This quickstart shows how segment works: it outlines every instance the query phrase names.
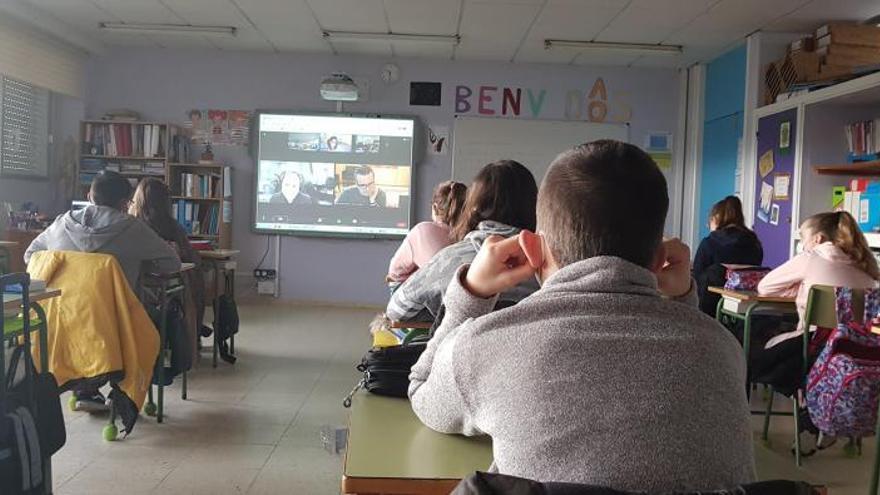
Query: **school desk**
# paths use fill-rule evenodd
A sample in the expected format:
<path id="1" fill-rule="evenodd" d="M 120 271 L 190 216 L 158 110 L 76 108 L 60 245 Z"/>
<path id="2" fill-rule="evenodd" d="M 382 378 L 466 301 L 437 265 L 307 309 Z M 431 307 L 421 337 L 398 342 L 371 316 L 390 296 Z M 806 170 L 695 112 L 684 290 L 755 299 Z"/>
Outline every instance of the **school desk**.
<path id="1" fill-rule="evenodd" d="M 742 321 L 744 326 L 743 331 L 743 347 L 748 367 L 752 321 L 755 316 L 781 316 L 798 315 L 794 297 L 763 296 L 751 291 L 741 291 L 729 290 L 719 287 L 708 287 L 709 291 L 723 296 L 718 303 L 716 310 L 716 319 L 723 324 L 725 319 Z M 740 308 L 736 311 L 724 307 L 725 299 L 735 301 Z M 747 395 L 750 397 L 751 387 L 747 385 Z"/>
<path id="2" fill-rule="evenodd" d="M 424 426 L 415 415 L 407 399 L 384 397 L 362 391 L 354 395 L 350 413 L 349 434 L 342 480 L 342 491 L 346 494 L 426 494 L 437 495 L 450 493 L 460 480 L 478 470 L 487 471 L 492 461 L 491 440 L 486 437 L 468 437 L 438 433 Z"/>
<path id="3" fill-rule="evenodd" d="M 213 348 L 212 367 L 217 368 L 219 346 L 218 333 L 216 327 L 219 320 L 219 305 L 218 303 L 221 292 L 220 280 L 223 279 L 223 293 L 229 295 L 234 301 L 234 277 L 237 263 L 231 259 L 240 252 L 239 250 L 227 249 L 218 249 L 220 250 L 202 251 L 198 252 L 204 265 L 209 266 L 213 271 L 213 300 L 212 298 L 214 328 L 213 337 Z M 234 334 L 230 337 L 229 352 L 234 354 Z"/>
<path id="4" fill-rule="evenodd" d="M 48 349 L 48 330 L 46 317 L 39 302 L 60 296 L 62 291 L 58 289 L 49 288 L 39 291 L 29 292 L 29 307 L 35 314 L 37 318 L 31 320 L 31 328 L 38 330 L 39 349 Z M 3 292 L 3 303 L 2 318 L 13 317 L 22 311 L 22 295 Z M 51 493 L 52 485 L 51 455 L 43 459 L 45 493 Z M 10 331 L 3 325 L 3 338 L 0 338 L 0 347 L 5 347 L 7 341 L 13 340 L 19 336 L 23 336 L 23 327 Z M 6 364 L 4 360 L 4 354 L 0 348 L 0 384 L 6 384 Z M 48 352 L 40 352 L 40 365 L 39 369 L 43 372 L 48 369 Z M 29 337 L 25 342 L 30 343 Z M 37 322 L 36 327 L 33 322 Z"/>

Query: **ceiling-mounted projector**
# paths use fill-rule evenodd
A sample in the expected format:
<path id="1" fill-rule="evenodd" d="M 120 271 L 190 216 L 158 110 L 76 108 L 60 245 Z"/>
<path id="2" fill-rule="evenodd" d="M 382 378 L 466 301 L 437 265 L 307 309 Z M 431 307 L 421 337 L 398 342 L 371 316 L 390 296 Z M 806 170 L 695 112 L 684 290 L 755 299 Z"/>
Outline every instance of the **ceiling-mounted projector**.
<path id="1" fill-rule="evenodd" d="M 320 86 L 320 92 L 322 99 L 330 101 L 357 101 L 359 95 L 357 86 L 351 77 L 344 73 L 334 73 L 323 79 Z"/>

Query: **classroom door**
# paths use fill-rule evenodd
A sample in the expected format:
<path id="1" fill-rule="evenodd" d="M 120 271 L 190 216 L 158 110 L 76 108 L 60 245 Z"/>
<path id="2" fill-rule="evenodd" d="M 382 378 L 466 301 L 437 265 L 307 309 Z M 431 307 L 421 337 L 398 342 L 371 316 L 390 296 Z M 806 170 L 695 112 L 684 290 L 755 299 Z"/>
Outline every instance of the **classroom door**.
<path id="1" fill-rule="evenodd" d="M 764 252 L 764 266 L 775 268 L 789 259 L 790 254 L 792 211 L 793 179 L 795 158 L 797 109 L 791 109 L 759 119 L 758 126 L 756 168 L 753 173 L 756 174 L 754 202 L 754 229 L 762 243 Z"/>

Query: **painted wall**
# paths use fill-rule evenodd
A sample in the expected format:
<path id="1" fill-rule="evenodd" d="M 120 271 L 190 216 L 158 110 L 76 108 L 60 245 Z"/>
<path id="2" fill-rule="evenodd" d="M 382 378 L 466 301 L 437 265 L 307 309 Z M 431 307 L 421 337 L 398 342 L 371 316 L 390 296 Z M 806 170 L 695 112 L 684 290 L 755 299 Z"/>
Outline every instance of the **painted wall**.
<path id="1" fill-rule="evenodd" d="M 642 145 L 648 131 L 675 131 L 678 106 L 678 76 L 675 70 L 611 68 L 417 60 L 396 60 L 401 70 L 400 81 L 387 86 L 377 77 L 386 58 L 248 53 L 124 49 L 89 61 L 86 104 L 87 117 L 98 117 L 109 109 L 126 108 L 140 111 L 146 119 L 183 123 L 190 108 L 263 109 L 285 109 L 309 111 L 335 111 L 335 104 L 319 100 L 318 85 L 322 77 L 334 71 L 345 71 L 356 78 L 367 78 L 370 84 L 368 101 L 345 105 L 345 111 L 415 115 L 425 124 L 452 127 L 455 112 L 476 116 L 554 119 L 586 119 L 589 111 L 598 116 L 603 106 L 607 117 L 631 120 L 631 141 Z M 383 282 L 388 260 L 398 245 L 396 241 L 282 237 L 282 298 L 384 305 L 388 297 Z M 265 253 L 267 238 L 251 233 L 254 164 L 244 148 L 214 147 L 215 159 L 233 165 L 233 243 L 242 250 L 238 272 L 247 275 Z M 428 156 L 416 166 L 416 219 L 428 219 L 430 192 L 436 183 L 451 177 L 451 153 L 445 156 Z M 409 106 L 409 81 L 431 81 L 443 83 L 441 107 Z M 523 92 L 520 115 L 515 117 L 511 109 L 503 116 L 504 87 Z M 599 77 L 605 85 L 605 99 L 599 106 L 599 92 L 593 90 Z M 544 92 L 542 104 L 528 103 L 528 89 L 535 100 Z M 670 182 L 671 194 L 677 194 L 674 183 Z M 489 99 L 479 103 L 480 94 Z"/>
<path id="2" fill-rule="evenodd" d="M 705 89 L 705 109 L 699 195 L 699 238 L 708 235 L 708 211 L 714 203 L 726 196 L 734 193 L 736 189 L 736 174 L 739 151 L 739 144 L 742 137 L 746 73 L 746 47 L 743 45 L 711 61 L 707 67 Z"/>
<path id="3" fill-rule="evenodd" d="M 54 214 L 65 210 L 70 201 L 72 184 L 75 180 L 75 166 L 79 133 L 79 122 L 85 117 L 85 102 L 81 99 L 52 92 L 50 106 L 49 131 L 52 137 L 49 154 L 49 178 L 43 179 L 0 176 L 0 201 L 10 202 L 17 208 L 24 202 L 34 202 L 40 211 L 49 214 Z"/>

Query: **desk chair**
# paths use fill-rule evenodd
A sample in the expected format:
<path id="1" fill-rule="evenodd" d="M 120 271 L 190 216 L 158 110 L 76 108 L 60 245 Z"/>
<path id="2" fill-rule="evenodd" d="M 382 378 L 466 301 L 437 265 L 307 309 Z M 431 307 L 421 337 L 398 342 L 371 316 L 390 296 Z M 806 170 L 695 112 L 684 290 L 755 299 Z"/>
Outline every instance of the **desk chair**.
<path id="1" fill-rule="evenodd" d="M 810 339 L 812 335 L 809 329 L 813 326 L 821 328 L 837 328 L 837 313 L 835 287 L 823 285 L 813 285 L 809 293 L 803 322 L 802 357 L 801 384 L 805 383 L 810 370 L 808 350 Z M 799 432 L 800 428 L 798 411 L 800 411 L 800 393 L 802 389 L 798 389 L 793 395 L 793 412 L 795 431 L 795 458 L 797 467 L 801 466 L 801 456 Z M 764 426 L 762 436 L 763 441 L 768 443 L 769 424 L 772 413 L 773 399 L 773 389 L 771 385 L 764 420 Z M 864 315 L 864 290 L 855 289 L 853 293 L 853 315 Z"/>

